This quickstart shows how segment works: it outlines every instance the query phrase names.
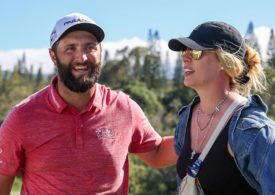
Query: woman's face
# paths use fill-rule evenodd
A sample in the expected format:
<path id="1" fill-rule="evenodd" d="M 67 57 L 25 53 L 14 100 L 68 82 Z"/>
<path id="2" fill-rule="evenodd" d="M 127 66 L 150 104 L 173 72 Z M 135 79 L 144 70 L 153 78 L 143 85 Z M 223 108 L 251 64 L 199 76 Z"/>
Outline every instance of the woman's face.
<path id="1" fill-rule="evenodd" d="M 216 82 L 220 82 L 220 78 L 219 76 L 221 71 L 220 61 L 219 63 L 215 50 L 203 51 L 202 50 L 200 58 L 198 51 L 191 50 L 187 50 L 183 52 L 182 53 L 182 60 L 184 68 L 184 85 L 188 87 L 190 87 L 196 90 L 207 87 L 207 86 L 212 84 Z"/>

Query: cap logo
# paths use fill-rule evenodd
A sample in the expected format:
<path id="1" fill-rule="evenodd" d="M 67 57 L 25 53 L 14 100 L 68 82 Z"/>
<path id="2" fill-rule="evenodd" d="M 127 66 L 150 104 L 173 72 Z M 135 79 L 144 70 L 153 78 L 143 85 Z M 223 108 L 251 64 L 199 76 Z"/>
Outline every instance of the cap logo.
<path id="1" fill-rule="evenodd" d="M 64 26 L 68 25 L 69 24 L 77 23 L 84 22 L 89 22 L 87 20 L 79 18 L 75 19 L 73 19 L 69 21 L 64 22 Z"/>

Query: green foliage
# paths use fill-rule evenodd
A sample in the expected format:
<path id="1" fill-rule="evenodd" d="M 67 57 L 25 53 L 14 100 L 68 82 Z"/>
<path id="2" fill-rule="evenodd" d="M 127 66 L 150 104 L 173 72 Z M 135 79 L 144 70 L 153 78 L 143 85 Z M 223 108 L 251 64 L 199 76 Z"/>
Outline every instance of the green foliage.
<path id="1" fill-rule="evenodd" d="M 182 55 L 179 55 L 178 59 L 177 59 L 174 73 L 173 82 L 174 86 L 179 87 L 181 87 L 183 84 L 183 75 L 184 71 L 182 62 L 180 56 Z"/>
<path id="2" fill-rule="evenodd" d="M 20 193 L 22 182 L 20 177 L 16 177 L 13 185 L 11 195 L 19 195 Z"/>
<path id="3" fill-rule="evenodd" d="M 49 82 L 50 81 L 42 79 L 39 82 L 35 82 L 29 78 L 33 78 L 34 76 L 31 77 L 27 74 L 21 74 L 17 66 L 15 69 L 11 72 L 4 72 L 1 74 L 0 87 L 0 121 L 2 121 L 5 117 L 11 108 L 22 100 L 26 97 L 48 84 Z"/>
<path id="4" fill-rule="evenodd" d="M 274 70 L 275 65 L 273 63 L 273 67 L 269 67 L 265 69 L 265 71 L 268 83 L 268 87 L 267 91 L 262 94 L 261 95 L 261 96 L 264 100 L 268 107 L 268 113 L 269 117 L 273 118 L 275 121 L 275 68 Z"/>
<path id="5" fill-rule="evenodd" d="M 148 52 L 149 52 L 148 48 L 144 47 L 137 47 L 133 49 L 132 49 L 129 54 L 129 58 L 133 63 L 132 72 L 132 76 L 136 78 L 136 79 L 140 79 L 141 77 L 141 72 L 143 67 L 142 63 L 144 62 L 144 59 Z"/>
<path id="6" fill-rule="evenodd" d="M 149 54 L 145 56 L 144 64 L 143 64 L 141 72 L 141 80 L 145 82 L 149 88 L 158 89 L 162 87 L 165 82 L 165 77 L 162 73 L 161 68 L 160 56 L 158 56 L 154 54 Z"/>
<path id="7" fill-rule="evenodd" d="M 274 68 L 275 68 L 275 53 L 268 61 L 268 63 L 269 67 Z"/>
<path id="8" fill-rule="evenodd" d="M 124 86 L 121 86 L 121 89 L 128 94 L 130 94 L 133 99 L 140 105 L 147 114 L 152 115 L 159 113 L 157 112 L 161 110 L 162 110 L 162 105 L 158 100 L 157 96 L 156 95 L 153 91 L 149 90 L 145 83 L 138 81 L 133 81 Z"/>
<path id="9" fill-rule="evenodd" d="M 175 174 L 176 176 L 175 167 L 173 166 L 168 168 L 162 169 L 156 169 L 149 167 L 142 162 L 144 161 L 142 161 L 133 155 L 130 155 L 130 174 L 129 189 L 129 193 L 133 195 L 148 195 L 146 194 L 155 195 L 167 195 L 171 194 L 171 195 L 176 193 L 176 179 Z"/>

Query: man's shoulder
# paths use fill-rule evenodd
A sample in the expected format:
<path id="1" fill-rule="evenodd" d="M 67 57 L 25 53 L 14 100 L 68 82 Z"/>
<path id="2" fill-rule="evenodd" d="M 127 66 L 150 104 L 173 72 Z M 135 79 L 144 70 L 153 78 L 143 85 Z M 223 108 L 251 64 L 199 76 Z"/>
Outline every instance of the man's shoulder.
<path id="1" fill-rule="evenodd" d="M 15 125 L 22 123 L 18 121 L 24 120 L 28 118 L 28 120 L 30 116 L 34 116 L 37 117 L 37 112 L 35 111 L 40 111 L 41 109 L 41 105 L 46 106 L 45 101 L 41 100 L 44 99 L 45 99 L 45 95 L 47 94 L 47 87 L 46 87 L 27 97 L 11 108 L 11 109 L 5 118 L 3 125 L 4 124 L 8 126 L 12 125 L 13 126 L 17 126 Z"/>

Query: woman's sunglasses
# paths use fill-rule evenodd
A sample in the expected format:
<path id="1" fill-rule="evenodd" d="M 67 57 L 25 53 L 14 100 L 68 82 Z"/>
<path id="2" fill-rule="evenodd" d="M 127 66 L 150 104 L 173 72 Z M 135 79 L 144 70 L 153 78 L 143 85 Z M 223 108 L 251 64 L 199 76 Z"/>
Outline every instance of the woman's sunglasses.
<path id="1" fill-rule="evenodd" d="M 182 55 L 187 55 L 192 56 L 190 57 L 194 60 L 199 60 L 201 57 L 203 53 L 203 51 L 190 49 L 189 48 L 185 50 L 183 52 L 182 50 Z M 213 49 L 209 50 L 211 49 L 207 50 L 204 51 L 214 51 Z"/>
<path id="2" fill-rule="evenodd" d="M 185 49 L 187 50 L 182 51 L 182 55 L 187 55 L 192 56 L 190 57 L 194 60 L 199 60 L 202 54 L 202 51 L 189 49 Z"/>

